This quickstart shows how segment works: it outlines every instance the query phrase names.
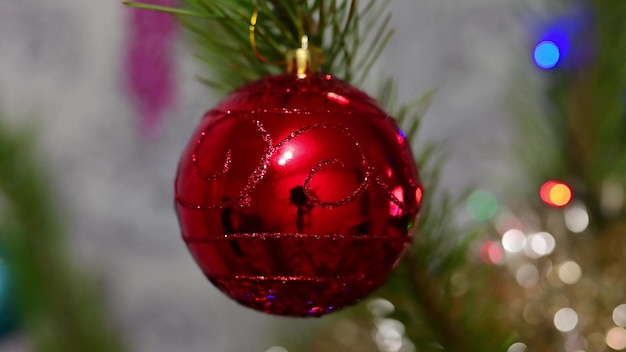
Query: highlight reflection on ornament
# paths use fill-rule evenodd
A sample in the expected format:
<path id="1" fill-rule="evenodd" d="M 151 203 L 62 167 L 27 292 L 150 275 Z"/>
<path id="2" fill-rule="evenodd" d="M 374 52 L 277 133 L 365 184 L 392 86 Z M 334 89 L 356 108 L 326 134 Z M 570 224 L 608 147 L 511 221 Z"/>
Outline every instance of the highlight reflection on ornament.
<path id="1" fill-rule="evenodd" d="M 401 134 L 393 119 L 381 110 L 367 95 L 329 75 L 311 74 L 303 78 L 293 75 L 274 76 L 262 79 L 238 90 L 205 116 L 182 156 L 176 182 L 176 206 L 185 242 L 205 274 L 219 289 L 246 306 L 269 313 L 296 316 L 318 316 L 356 302 L 383 284 L 410 240 L 422 194 L 409 144 L 397 138 Z"/>

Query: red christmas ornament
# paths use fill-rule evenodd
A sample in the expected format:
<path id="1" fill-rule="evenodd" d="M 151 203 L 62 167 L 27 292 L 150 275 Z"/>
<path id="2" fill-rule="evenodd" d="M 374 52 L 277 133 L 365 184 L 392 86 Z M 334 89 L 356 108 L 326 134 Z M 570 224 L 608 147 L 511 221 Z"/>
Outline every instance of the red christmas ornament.
<path id="1" fill-rule="evenodd" d="M 319 316 L 357 302 L 383 284 L 410 241 L 422 193 L 409 144 L 393 119 L 383 111 L 364 93 L 330 75 L 314 74 L 301 75 L 287 74 L 262 79 L 237 90 L 205 115 L 182 156 L 175 185 L 177 210 L 184 240 L 204 273 L 219 289 L 243 305 L 268 313 L 293 316 Z"/>

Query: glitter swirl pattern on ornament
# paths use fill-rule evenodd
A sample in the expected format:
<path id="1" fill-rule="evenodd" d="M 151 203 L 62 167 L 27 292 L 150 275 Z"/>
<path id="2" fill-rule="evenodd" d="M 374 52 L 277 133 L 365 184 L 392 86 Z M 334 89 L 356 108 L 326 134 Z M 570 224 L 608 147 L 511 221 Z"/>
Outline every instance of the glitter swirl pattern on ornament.
<path id="1" fill-rule="evenodd" d="M 410 241 L 422 193 L 410 148 L 392 118 L 385 113 L 365 94 L 331 76 L 318 74 L 301 79 L 289 75 L 269 77 L 235 91 L 214 109 L 206 114 L 182 156 L 176 182 L 176 206 L 185 242 L 204 273 L 217 287 L 237 301 L 249 307 L 269 313 L 296 316 L 318 316 L 356 302 L 383 284 Z"/>

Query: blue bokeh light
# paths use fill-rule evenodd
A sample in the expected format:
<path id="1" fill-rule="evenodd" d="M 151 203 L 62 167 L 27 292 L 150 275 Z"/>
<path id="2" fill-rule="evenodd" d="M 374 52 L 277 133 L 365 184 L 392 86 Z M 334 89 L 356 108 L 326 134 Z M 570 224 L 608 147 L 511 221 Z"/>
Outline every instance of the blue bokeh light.
<path id="1" fill-rule="evenodd" d="M 536 24 L 532 27 L 538 31 L 534 33 L 535 41 L 534 52 L 531 53 L 534 62 L 539 68 L 547 70 L 557 68 L 561 70 L 575 69 L 584 66 L 592 61 L 595 53 L 593 42 L 590 41 L 589 35 L 593 30 L 593 24 L 591 12 L 587 7 L 577 7 L 572 9 L 554 17 L 550 20 L 542 24 Z"/>
<path id="2" fill-rule="evenodd" d="M 550 41 L 542 41 L 535 47 L 534 56 L 535 63 L 541 68 L 546 69 L 550 69 L 555 67 L 559 62 L 561 57 L 561 53 L 560 49 L 554 42 Z"/>

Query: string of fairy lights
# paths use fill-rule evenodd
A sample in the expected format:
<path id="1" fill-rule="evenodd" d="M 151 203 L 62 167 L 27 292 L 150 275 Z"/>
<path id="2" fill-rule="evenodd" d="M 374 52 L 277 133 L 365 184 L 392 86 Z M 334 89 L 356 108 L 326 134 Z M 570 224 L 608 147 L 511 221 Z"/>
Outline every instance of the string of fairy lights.
<path id="1" fill-rule="evenodd" d="M 575 236 L 590 236 L 590 216 L 583 202 L 579 201 L 568 184 L 552 180 L 544 183 L 536 194 L 543 203 L 545 209 L 512 211 L 499 209 L 495 196 L 483 190 L 475 192 L 467 200 L 467 210 L 475 219 L 492 222 L 497 238 L 485 241 L 481 246 L 479 252 L 480 259 L 486 264 L 500 266 L 508 271 L 519 288 L 508 287 L 507 292 L 512 305 L 510 311 L 513 320 L 527 324 L 530 330 L 551 325 L 557 338 L 552 341 L 555 349 L 574 352 L 591 351 L 605 351 L 607 347 L 617 351 L 626 350 L 626 300 L 618 300 L 626 277 L 620 273 L 610 276 L 614 283 L 607 282 L 605 275 L 597 275 L 600 270 L 590 255 L 584 254 L 587 248 L 578 248 L 571 243 L 576 240 L 585 241 L 585 237 L 575 238 Z M 529 350 L 524 340 L 511 345 L 508 352 L 521 352 Z M 520 340 L 526 336 L 520 331 Z M 620 190 L 622 201 L 624 192 Z M 527 341 L 530 346 L 533 341 Z"/>

